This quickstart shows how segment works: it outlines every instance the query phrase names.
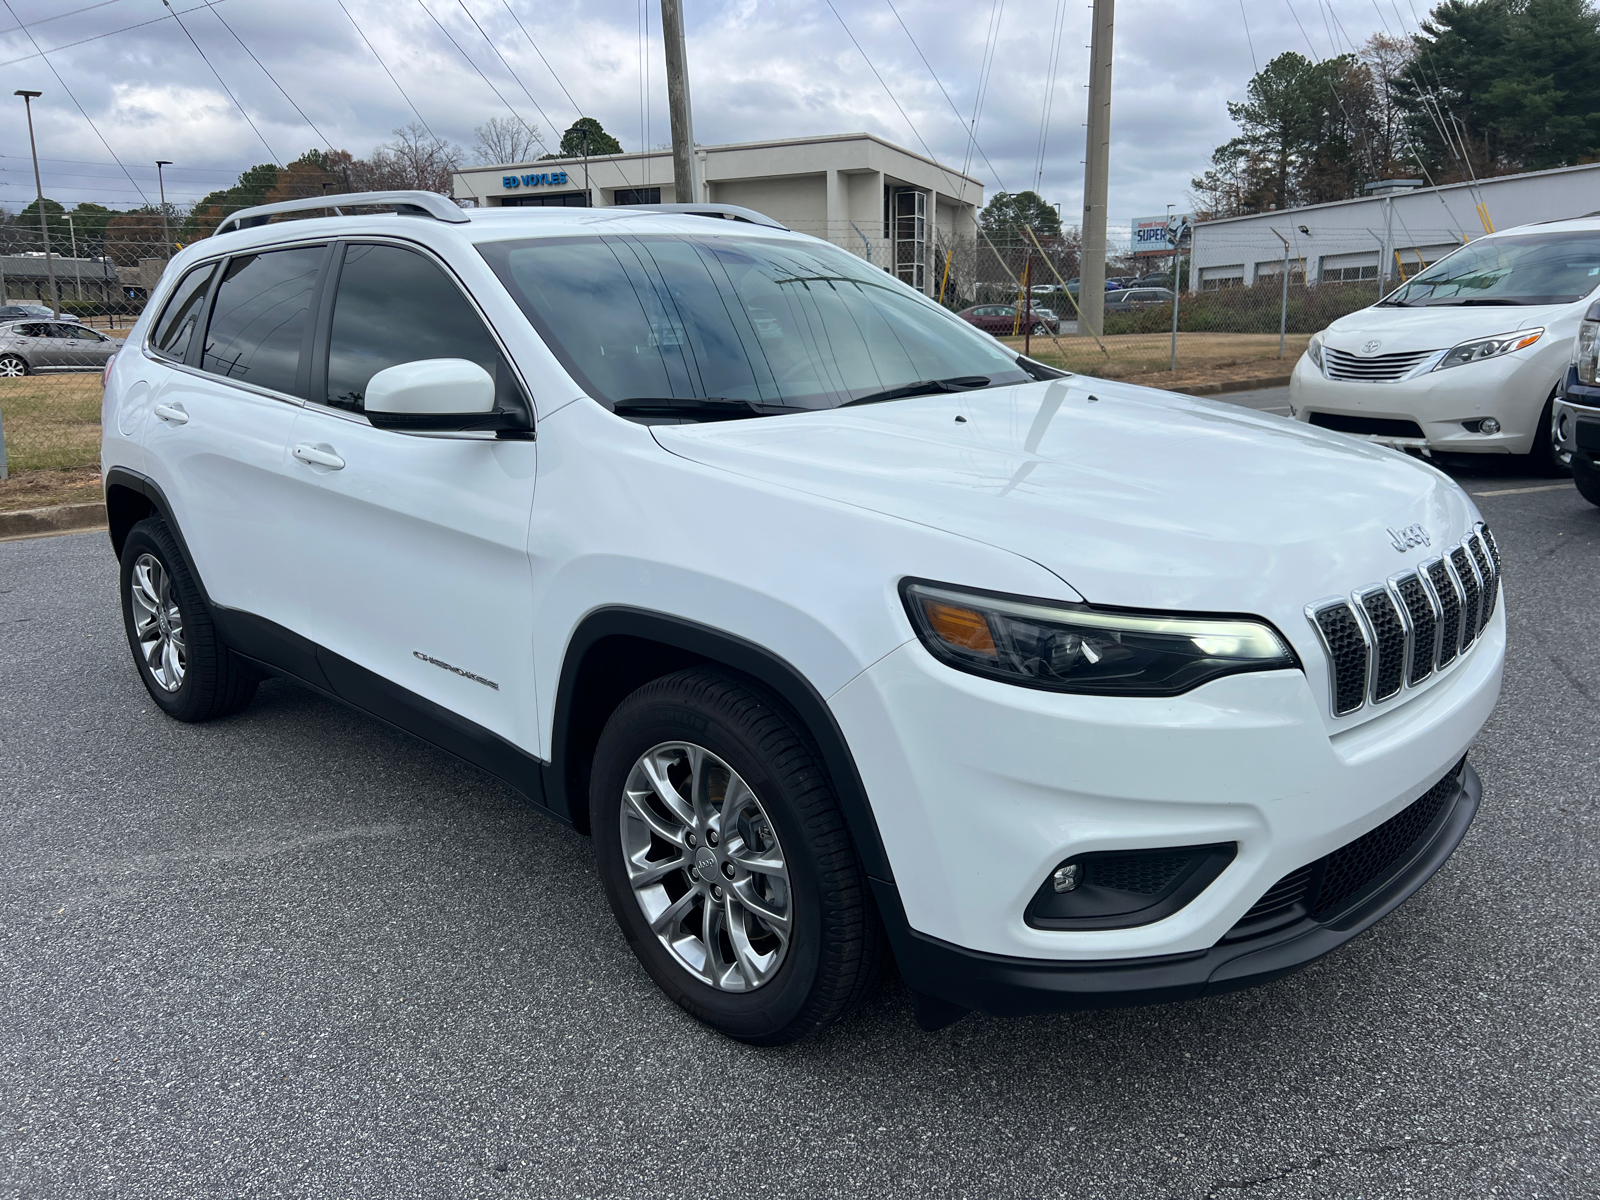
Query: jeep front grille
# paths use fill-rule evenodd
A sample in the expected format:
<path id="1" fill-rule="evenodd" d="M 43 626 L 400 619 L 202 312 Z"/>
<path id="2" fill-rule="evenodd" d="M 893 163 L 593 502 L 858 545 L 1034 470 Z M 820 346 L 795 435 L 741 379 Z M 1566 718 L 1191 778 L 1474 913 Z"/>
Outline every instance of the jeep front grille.
<path id="1" fill-rule="evenodd" d="M 1350 598 L 1331 599 L 1309 606 L 1306 611 L 1327 655 L 1330 674 L 1330 701 L 1334 716 L 1350 715 L 1368 704 L 1384 704 L 1445 669 L 1472 646 L 1492 618 L 1500 586 L 1500 557 L 1497 544 L 1486 526 L 1479 524 L 1465 540 L 1418 568 L 1354 591 Z"/>

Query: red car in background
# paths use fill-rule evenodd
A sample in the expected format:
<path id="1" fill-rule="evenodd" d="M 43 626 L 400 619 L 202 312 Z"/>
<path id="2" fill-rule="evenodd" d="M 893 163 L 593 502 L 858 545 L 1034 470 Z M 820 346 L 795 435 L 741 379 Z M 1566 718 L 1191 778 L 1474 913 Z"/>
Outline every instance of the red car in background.
<path id="1" fill-rule="evenodd" d="M 989 333 L 1001 337 L 1030 333 L 1037 335 L 1059 332 L 1060 319 L 1053 311 L 1030 308 L 1025 320 L 1017 321 L 1017 304 L 985 304 L 967 308 L 956 314 L 962 319 Z"/>

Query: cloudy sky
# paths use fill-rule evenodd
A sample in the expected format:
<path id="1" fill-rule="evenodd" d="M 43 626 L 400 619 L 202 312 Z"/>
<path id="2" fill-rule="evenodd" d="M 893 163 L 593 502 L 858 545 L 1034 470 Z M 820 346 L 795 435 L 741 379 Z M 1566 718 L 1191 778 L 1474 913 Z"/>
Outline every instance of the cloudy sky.
<path id="1" fill-rule="evenodd" d="M 396 126 L 421 118 L 438 136 L 471 146 L 474 124 L 515 111 L 553 144 L 582 106 L 630 149 L 669 141 L 657 0 L 171 0 L 0 0 L 0 94 L 16 107 L 0 129 L 0 204 L 16 209 L 34 196 L 19 87 L 44 92 L 34 109 L 46 194 L 67 204 L 87 200 L 124 208 L 156 196 L 154 159 L 168 159 L 168 199 L 185 204 L 231 182 L 244 167 L 331 144 L 363 156 Z M 1081 209 L 1083 130 L 1090 16 L 1087 0 L 831 0 L 685 0 L 697 140 L 704 144 L 864 130 L 960 167 L 969 158 L 990 191 L 1035 186 L 1070 219 Z M 1189 181 L 1232 130 L 1225 104 L 1241 97 L 1254 66 L 1287 49 L 1326 56 L 1381 30 L 1414 30 L 1418 0 L 1122 0 L 1117 13 L 1110 210 L 1115 223 L 1185 203 Z M 1058 15 L 1061 29 L 1043 163 L 1038 151 Z M 993 46 L 974 149 L 966 131 Z"/>

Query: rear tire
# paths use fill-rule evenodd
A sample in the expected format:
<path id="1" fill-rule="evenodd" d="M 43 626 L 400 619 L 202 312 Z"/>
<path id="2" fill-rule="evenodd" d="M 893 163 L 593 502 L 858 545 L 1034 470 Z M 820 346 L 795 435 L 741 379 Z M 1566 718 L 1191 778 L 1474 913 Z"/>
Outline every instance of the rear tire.
<path id="1" fill-rule="evenodd" d="M 661 989 L 689 1014 L 733 1038 L 756 1045 L 782 1045 L 806 1036 L 840 1018 L 876 980 L 882 957 L 882 936 L 865 877 L 817 748 L 805 729 L 776 698 L 751 684 L 710 668 L 691 668 L 649 683 L 628 697 L 611 716 L 596 747 L 590 797 L 591 827 L 600 876 L 610 905 L 635 955 Z"/>
<path id="2" fill-rule="evenodd" d="M 1561 478 L 1573 473 L 1573 468 L 1562 460 L 1556 445 L 1553 424 L 1553 406 L 1556 393 L 1552 393 L 1545 403 L 1536 426 L 1533 445 L 1528 457 L 1531 473 L 1541 477 Z"/>
<path id="3" fill-rule="evenodd" d="M 1041 322 L 1036 322 L 1031 326 L 1030 335 L 1035 337 L 1047 335 L 1047 327 Z"/>
<path id="4" fill-rule="evenodd" d="M 14 378 L 26 376 L 30 373 L 28 365 L 22 357 L 12 354 L 0 355 L 0 378 Z"/>
<path id="5" fill-rule="evenodd" d="M 1581 496 L 1593 505 L 1600 506 L 1600 463 L 1596 463 L 1594 458 L 1581 452 L 1575 452 L 1572 459 L 1572 472 L 1575 485 Z"/>
<path id="6" fill-rule="evenodd" d="M 248 705 L 255 695 L 260 676 L 223 643 L 202 600 L 200 590 L 170 529 L 160 517 L 151 517 L 134 524 L 124 543 L 121 560 L 121 596 L 126 635 L 141 678 L 154 702 L 172 718 L 187 722 L 202 722 L 236 712 Z"/>

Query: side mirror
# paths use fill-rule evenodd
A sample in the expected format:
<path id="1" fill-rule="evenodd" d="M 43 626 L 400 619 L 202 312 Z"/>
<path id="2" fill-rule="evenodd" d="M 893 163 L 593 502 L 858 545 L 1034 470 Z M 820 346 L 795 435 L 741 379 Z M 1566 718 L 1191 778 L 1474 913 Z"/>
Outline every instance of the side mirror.
<path id="1" fill-rule="evenodd" d="M 371 376 L 364 394 L 364 412 L 373 426 L 381 429 L 438 432 L 463 431 L 499 432 L 528 429 L 527 417 L 521 412 L 495 408 L 495 381 L 480 365 L 464 359 L 443 358 L 419 360 L 389 367 Z"/>

